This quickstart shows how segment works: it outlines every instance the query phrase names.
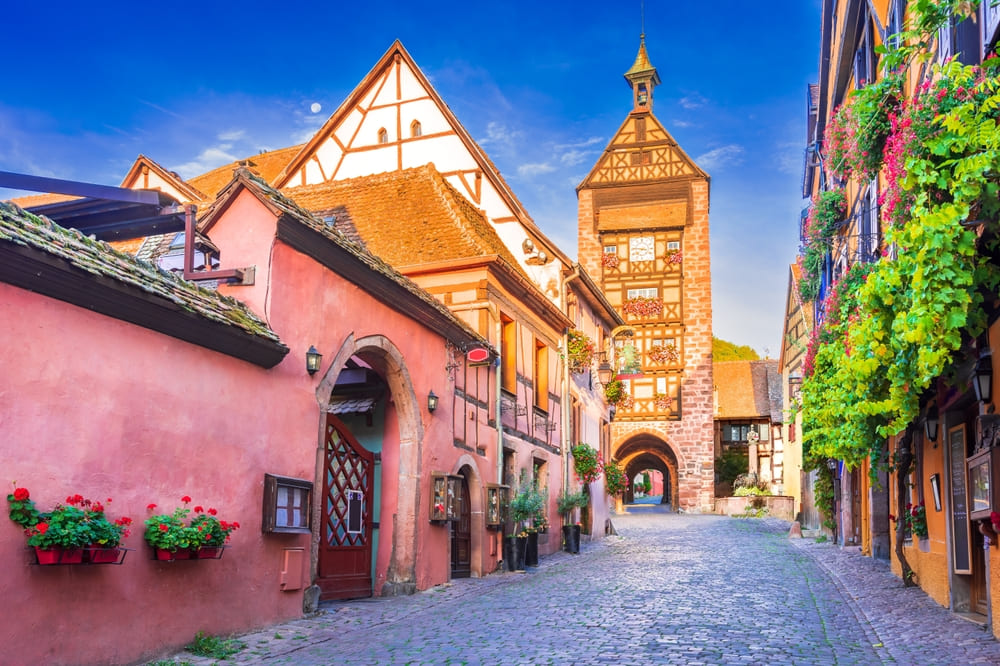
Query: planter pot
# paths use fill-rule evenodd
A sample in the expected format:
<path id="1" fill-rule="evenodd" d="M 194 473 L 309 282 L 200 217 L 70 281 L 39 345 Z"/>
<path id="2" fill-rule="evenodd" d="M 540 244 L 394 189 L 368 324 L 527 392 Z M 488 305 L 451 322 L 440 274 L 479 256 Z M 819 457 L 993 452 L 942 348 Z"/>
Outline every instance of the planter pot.
<path id="1" fill-rule="evenodd" d="M 565 525 L 562 527 L 564 543 L 564 551 L 571 553 L 579 553 L 580 535 L 580 525 Z"/>
<path id="2" fill-rule="evenodd" d="M 155 551 L 155 559 L 162 561 L 186 560 L 191 559 L 191 553 L 189 549 L 179 549 L 175 551 L 171 551 L 157 548 Z"/>
<path id="3" fill-rule="evenodd" d="M 197 550 L 196 555 L 198 559 L 221 559 L 223 551 L 223 549 L 220 545 L 216 547 L 202 547 Z"/>
<path id="4" fill-rule="evenodd" d="M 91 563 L 99 564 L 104 563 L 117 563 L 122 552 L 119 547 L 106 548 L 95 546 L 87 549 L 87 554 Z"/>
<path id="5" fill-rule="evenodd" d="M 35 547 L 36 557 L 40 565 L 73 564 L 78 564 L 83 562 L 83 548 L 58 548 L 44 549 L 39 547 Z"/>
<path id="6" fill-rule="evenodd" d="M 524 561 L 525 566 L 538 566 L 539 561 L 538 556 L 538 551 L 539 537 L 538 533 L 529 533 L 526 542 Z"/>
<path id="7" fill-rule="evenodd" d="M 514 536 L 505 536 L 503 544 L 503 560 L 506 571 L 524 571 L 524 542 L 527 540 Z"/>

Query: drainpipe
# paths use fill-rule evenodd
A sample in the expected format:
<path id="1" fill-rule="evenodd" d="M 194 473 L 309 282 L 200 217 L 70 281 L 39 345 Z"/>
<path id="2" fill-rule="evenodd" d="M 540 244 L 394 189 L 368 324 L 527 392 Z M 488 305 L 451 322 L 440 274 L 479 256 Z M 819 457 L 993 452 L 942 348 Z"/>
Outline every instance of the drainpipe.
<path id="1" fill-rule="evenodd" d="M 568 492 L 570 471 L 569 454 L 573 443 L 569 440 L 572 434 L 570 424 L 572 416 L 572 400 L 568 356 L 568 338 L 569 330 L 564 331 L 562 343 L 563 351 L 563 442 L 562 452 L 563 464 L 563 492 Z M 563 289 L 562 299 L 564 309 L 568 309 L 568 284 L 574 280 L 580 278 L 580 271 L 579 264 L 575 264 L 572 273 L 565 277 L 562 285 Z"/>
<path id="2" fill-rule="evenodd" d="M 498 315 L 496 327 L 498 346 L 497 344 L 498 353 L 495 361 L 496 373 L 496 403 L 495 407 L 497 440 L 497 485 L 503 484 L 503 442 L 502 409 L 502 353 L 503 349 L 502 338 L 503 332 L 501 320 Z"/>

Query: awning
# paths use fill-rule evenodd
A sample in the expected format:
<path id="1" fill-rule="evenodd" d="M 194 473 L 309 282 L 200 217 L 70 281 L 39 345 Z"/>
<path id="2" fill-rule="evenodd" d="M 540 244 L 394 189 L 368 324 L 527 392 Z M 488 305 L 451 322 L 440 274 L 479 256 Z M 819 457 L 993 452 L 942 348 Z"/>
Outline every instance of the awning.
<path id="1" fill-rule="evenodd" d="M 331 414 L 366 413 L 372 411 L 377 398 L 364 398 L 344 399 L 332 398 L 325 411 Z"/>

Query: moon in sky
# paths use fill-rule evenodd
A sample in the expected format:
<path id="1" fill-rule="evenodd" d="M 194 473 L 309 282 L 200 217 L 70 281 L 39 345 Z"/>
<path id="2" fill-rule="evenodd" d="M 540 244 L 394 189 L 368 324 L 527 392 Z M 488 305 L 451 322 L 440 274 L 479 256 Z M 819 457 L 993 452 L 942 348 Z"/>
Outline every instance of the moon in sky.
<path id="1" fill-rule="evenodd" d="M 310 109 L 312 113 L 316 113 L 320 112 L 322 108 L 321 104 L 315 102 L 311 104 Z"/>

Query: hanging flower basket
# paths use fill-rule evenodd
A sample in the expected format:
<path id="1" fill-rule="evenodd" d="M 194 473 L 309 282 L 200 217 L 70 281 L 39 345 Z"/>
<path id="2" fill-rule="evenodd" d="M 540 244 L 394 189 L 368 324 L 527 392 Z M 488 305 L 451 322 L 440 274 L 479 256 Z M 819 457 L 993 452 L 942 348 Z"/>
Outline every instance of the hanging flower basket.
<path id="1" fill-rule="evenodd" d="M 605 384 L 605 398 L 608 403 L 614 405 L 618 404 L 624 398 L 624 384 L 619 380 L 615 379 Z"/>
<path id="2" fill-rule="evenodd" d="M 622 309 L 623 313 L 641 318 L 648 318 L 657 317 L 661 315 L 663 311 L 663 301 L 656 298 L 635 297 L 626 300 L 623 304 Z"/>
<path id="3" fill-rule="evenodd" d="M 664 365 L 677 363 L 679 359 L 679 352 L 676 346 L 672 344 L 666 345 L 654 345 L 647 351 L 647 356 L 651 363 L 658 365 Z"/>
<path id="4" fill-rule="evenodd" d="M 596 350 L 594 342 L 583 332 L 575 329 L 568 331 L 567 360 L 570 372 L 576 374 L 589 372 L 591 368 L 592 363 Z"/>
<path id="5" fill-rule="evenodd" d="M 618 268 L 620 261 L 619 256 L 615 253 L 604 253 L 601 260 L 602 266 L 609 269 L 614 269 Z"/>

